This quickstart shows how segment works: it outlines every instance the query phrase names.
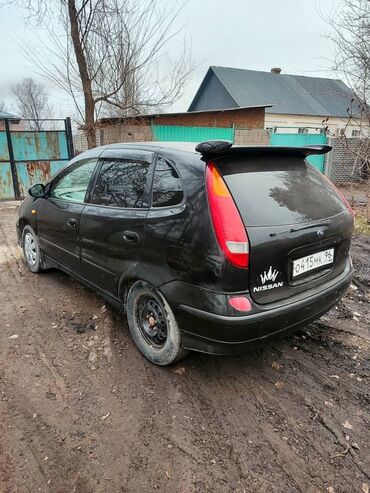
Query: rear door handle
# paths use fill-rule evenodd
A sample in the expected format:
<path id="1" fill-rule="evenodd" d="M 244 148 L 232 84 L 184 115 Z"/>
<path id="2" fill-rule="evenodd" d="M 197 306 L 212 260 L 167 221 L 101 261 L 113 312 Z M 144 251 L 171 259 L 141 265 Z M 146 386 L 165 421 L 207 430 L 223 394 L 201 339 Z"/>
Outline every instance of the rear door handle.
<path id="1" fill-rule="evenodd" d="M 77 220 L 72 218 L 70 218 L 69 220 L 68 218 L 67 225 L 67 226 L 75 228 L 77 225 Z"/>
<path id="2" fill-rule="evenodd" d="M 130 231 L 125 231 L 123 234 L 123 238 L 126 242 L 130 243 L 135 244 L 139 242 L 139 236 L 137 233 Z"/>

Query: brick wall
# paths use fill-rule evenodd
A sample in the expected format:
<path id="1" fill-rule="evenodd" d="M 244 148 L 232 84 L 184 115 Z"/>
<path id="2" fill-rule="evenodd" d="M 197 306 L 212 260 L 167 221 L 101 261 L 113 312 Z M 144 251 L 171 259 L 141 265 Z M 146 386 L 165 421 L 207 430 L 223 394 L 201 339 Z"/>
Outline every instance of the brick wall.
<path id="1" fill-rule="evenodd" d="M 330 179 L 335 183 L 339 184 L 341 183 L 361 181 L 360 167 L 360 163 L 356 162 L 356 156 L 355 154 L 356 148 L 360 148 L 363 144 L 363 140 L 356 138 L 348 138 L 345 142 L 339 138 L 332 138 L 329 142 L 333 149 L 332 150 L 327 157 L 326 161 L 325 172 Z"/>
<path id="2" fill-rule="evenodd" d="M 265 109 L 263 108 L 253 108 L 251 109 L 244 109 L 219 112 L 191 113 L 186 113 L 170 115 L 162 115 L 158 116 L 153 119 L 153 124 L 164 125 L 197 126 L 201 126 L 210 127 L 214 126 L 219 127 L 232 127 L 233 125 L 245 128 L 253 129 L 257 128 L 264 129 Z"/>
<path id="3" fill-rule="evenodd" d="M 113 143 L 124 142 L 141 142 L 152 141 L 153 139 L 151 128 L 149 125 L 127 125 L 120 123 L 116 125 L 111 125 L 100 128 L 98 131 L 100 138 L 100 145 L 104 145 Z"/>
<path id="4" fill-rule="evenodd" d="M 18 123 L 20 122 L 14 123 L 10 121 L 9 123 L 9 127 L 11 130 L 18 131 L 16 130 L 20 131 L 24 129 L 22 124 Z M 0 120 L 0 131 L 4 131 L 5 129 L 5 122 L 4 120 Z"/>
<path id="5" fill-rule="evenodd" d="M 97 130 L 97 145 L 103 145 L 121 142 L 144 142 L 153 140 L 151 125 L 164 125 L 206 127 L 215 127 L 226 128 L 235 127 L 235 143 L 240 144 L 251 145 L 266 144 L 270 143 L 268 133 L 264 130 L 265 108 L 253 108 L 249 109 L 242 109 L 193 113 L 166 114 L 155 116 L 149 116 L 133 117 L 125 120 L 113 119 L 102 121 Z M 85 150 L 86 143 L 82 136 L 75 137 L 75 146 L 76 150 Z"/>
<path id="6" fill-rule="evenodd" d="M 255 129 L 235 128 L 235 144 L 240 145 L 269 145 L 270 141 L 270 132 L 266 130 L 260 129 Z"/>

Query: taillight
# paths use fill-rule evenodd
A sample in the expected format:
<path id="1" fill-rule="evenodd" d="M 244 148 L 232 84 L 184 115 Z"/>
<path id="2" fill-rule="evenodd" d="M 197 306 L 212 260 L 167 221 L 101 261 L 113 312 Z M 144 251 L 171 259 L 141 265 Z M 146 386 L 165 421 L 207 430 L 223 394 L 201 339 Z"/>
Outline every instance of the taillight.
<path id="1" fill-rule="evenodd" d="M 219 245 L 225 256 L 234 266 L 244 268 L 248 267 L 249 261 L 249 243 L 245 228 L 237 208 L 233 199 L 220 173 L 214 164 L 210 162 L 207 167 L 206 172 L 206 182 L 209 206 L 215 234 Z"/>
<path id="2" fill-rule="evenodd" d="M 349 211 L 353 218 L 355 218 L 355 214 L 352 208 L 342 192 L 338 189 L 330 179 L 325 175 L 323 175 L 326 180 L 329 184 L 337 193 L 348 210 Z"/>

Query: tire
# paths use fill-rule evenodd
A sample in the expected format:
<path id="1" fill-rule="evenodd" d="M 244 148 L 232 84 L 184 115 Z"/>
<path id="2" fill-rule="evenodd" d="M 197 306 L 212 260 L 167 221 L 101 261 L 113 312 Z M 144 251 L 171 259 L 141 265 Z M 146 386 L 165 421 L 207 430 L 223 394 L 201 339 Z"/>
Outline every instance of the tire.
<path id="1" fill-rule="evenodd" d="M 157 365 L 164 366 L 169 365 L 185 357 L 188 352 L 182 345 L 181 333 L 173 313 L 169 305 L 163 296 L 153 287 L 141 281 L 138 281 L 133 284 L 128 294 L 127 303 L 127 316 L 129 328 L 133 339 L 139 350 L 148 360 Z"/>
<path id="2" fill-rule="evenodd" d="M 41 252 L 37 236 L 33 229 L 28 225 L 26 225 L 23 230 L 22 235 L 22 246 L 24 258 L 27 268 L 33 273 L 38 273 L 42 271 L 41 260 Z"/>

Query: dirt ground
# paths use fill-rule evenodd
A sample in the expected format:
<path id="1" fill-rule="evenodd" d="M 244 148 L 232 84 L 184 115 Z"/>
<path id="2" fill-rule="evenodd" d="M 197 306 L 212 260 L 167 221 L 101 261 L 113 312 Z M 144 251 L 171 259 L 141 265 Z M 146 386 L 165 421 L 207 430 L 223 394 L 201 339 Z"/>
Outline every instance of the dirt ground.
<path id="1" fill-rule="evenodd" d="M 172 368 L 159 368 L 150 364 L 139 354 L 130 338 L 124 319 L 89 290 L 56 270 L 34 276 L 25 269 L 15 237 L 16 208 L 0 209 L 0 492 L 171 492 L 192 492 L 367 493 L 370 485 L 370 236 L 355 236 L 352 251 L 356 272 L 353 286 L 339 307 L 294 336 L 262 347 L 242 357 L 215 357 L 194 353 Z"/>

